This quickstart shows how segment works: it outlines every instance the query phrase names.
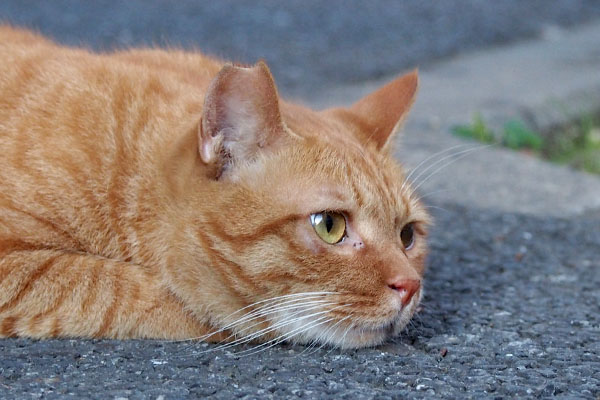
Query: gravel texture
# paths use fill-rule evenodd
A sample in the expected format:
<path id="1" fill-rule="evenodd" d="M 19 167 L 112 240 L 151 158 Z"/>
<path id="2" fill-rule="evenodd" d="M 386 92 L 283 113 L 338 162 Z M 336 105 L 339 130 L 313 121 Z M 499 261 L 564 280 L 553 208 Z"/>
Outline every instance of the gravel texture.
<path id="1" fill-rule="evenodd" d="M 440 205 L 444 210 L 436 209 L 437 228 L 432 232 L 432 248 L 423 309 L 405 334 L 394 342 L 372 349 L 349 351 L 322 349 L 314 351 L 291 345 L 278 346 L 251 356 L 239 357 L 232 351 L 205 352 L 210 346 L 198 343 L 168 343 L 153 341 L 92 341 L 70 340 L 36 341 L 13 339 L 0 341 L 0 398 L 50 398 L 68 395 L 85 398 L 174 398 L 209 396 L 219 399 L 244 398 L 319 398 L 352 399 L 425 398 L 516 398 L 561 396 L 594 399 L 600 397 L 600 277 L 600 214 L 586 215 L 575 220 L 543 219 L 510 214 L 497 214 Z"/>
<path id="2" fill-rule="evenodd" d="M 0 5 L 0 20 L 37 29 L 65 43 L 90 45 L 98 50 L 145 44 L 193 47 L 230 60 L 252 63 L 261 58 L 266 59 L 284 93 L 294 96 L 313 96 L 315 91 L 325 94 L 328 87 L 394 74 L 435 58 L 444 57 L 467 50 L 542 34 L 552 35 L 557 26 L 573 26 L 600 16 L 600 3 L 596 0 L 530 0 L 526 2 L 515 0 L 489 1 L 469 0 L 418 1 L 375 0 L 369 1 L 347 0 L 300 0 L 288 1 L 268 0 L 250 1 L 228 0 L 211 1 L 171 0 L 77 0 L 1 0 Z"/>
<path id="3" fill-rule="evenodd" d="M 372 349 L 344 351 L 281 345 L 247 357 L 236 356 L 234 351 L 212 351 L 208 344 L 149 341 L 62 340 L 36 341 L 20 339 L 0 339 L 0 398 L 127 398 L 173 399 L 209 396 L 216 398 L 324 398 L 341 399 L 432 398 L 542 398 L 552 397 L 600 399 L 600 211 L 566 219 L 530 216 L 455 206 L 442 198 L 434 206 L 437 224 L 433 230 L 423 309 L 405 333 L 394 342 Z M 554 25 L 571 26 L 600 16 L 600 2 L 592 0 L 520 1 L 483 2 L 475 0 L 453 0 L 429 2 L 310 0 L 287 2 L 222 0 L 217 2 L 169 1 L 38 1 L 4 0 L 0 2 L 0 20 L 33 27 L 65 43 L 89 45 L 99 50 L 142 44 L 169 44 L 200 48 L 229 59 L 251 62 L 264 57 L 269 63 L 283 92 L 296 96 L 323 96 L 330 87 L 395 73 L 402 69 L 462 51 L 540 34 L 553 36 Z"/>

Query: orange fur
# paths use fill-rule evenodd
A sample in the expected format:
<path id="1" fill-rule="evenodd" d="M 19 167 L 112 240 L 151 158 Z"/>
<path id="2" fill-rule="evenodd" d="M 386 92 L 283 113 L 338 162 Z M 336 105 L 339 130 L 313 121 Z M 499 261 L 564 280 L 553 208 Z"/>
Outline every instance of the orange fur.
<path id="1" fill-rule="evenodd" d="M 396 282 L 421 282 L 424 267 L 427 214 L 409 188 L 402 170 L 389 155 L 389 139 L 412 104 L 416 87 L 416 72 L 403 76 L 356 103 L 353 107 L 317 112 L 280 100 L 268 69 L 262 62 L 251 68 L 236 67 L 195 53 L 149 49 L 97 55 L 84 50 L 61 47 L 32 33 L 5 27 L 0 29 L 0 284 L 0 336 L 150 338 L 231 340 L 230 334 L 245 337 L 257 332 L 257 340 L 284 338 L 301 342 L 319 341 L 346 348 L 377 344 L 404 327 L 419 304 L 421 289 L 404 306 Z M 346 238 L 336 245 L 327 244 L 315 234 L 308 216 L 325 210 L 342 212 L 347 222 Z M 416 239 L 413 248 L 404 249 L 399 232 L 409 223 L 414 223 Z M 263 310 L 251 320 L 248 312 Z"/>

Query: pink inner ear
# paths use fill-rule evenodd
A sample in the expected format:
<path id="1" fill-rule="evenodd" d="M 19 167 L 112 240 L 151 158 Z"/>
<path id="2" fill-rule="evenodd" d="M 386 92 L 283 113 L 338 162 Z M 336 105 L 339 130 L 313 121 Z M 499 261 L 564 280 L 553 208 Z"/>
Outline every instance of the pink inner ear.
<path id="1" fill-rule="evenodd" d="M 199 151 L 201 159 L 205 164 L 209 164 L 214 162 L 217 150 L 215 144 L 215 138 L 211 135 L 204 135 L 202 132 L 203 129 L 202 124 L 203 122 L 201 121 L 199 129 L 200 129 L 199 135 L 201 139 L 199 143 Z"/>
<path id="2" fill-rule="evenodd" d="M 385 147 L 393 133 L 397 130 L 406 116 L 414 101 L 418 85 L 418 72 L 415 70 L 400 77 L 361 99 L 349 108 L 349 111 L 357 117 L 362 122 L 360 128 L 366 138 L 377 143 L 377 147 L 381 149 Z"/>
<path id="3" fill-rule="evenodd" d="M 219 159 L 225 156 L 233 161 L 253 159 L 259 150 L 276 142 L 284 131 L 279 109 L 279 101 L 276 88 L 271 75 L 267 67 L 262 61 L 250 69 L 228 65 L 224 67 L 212 81 L 205 98 L 200 134 L 200 143 L 199 152 L 203 162 L 208 163 L 223 161 Z"/>

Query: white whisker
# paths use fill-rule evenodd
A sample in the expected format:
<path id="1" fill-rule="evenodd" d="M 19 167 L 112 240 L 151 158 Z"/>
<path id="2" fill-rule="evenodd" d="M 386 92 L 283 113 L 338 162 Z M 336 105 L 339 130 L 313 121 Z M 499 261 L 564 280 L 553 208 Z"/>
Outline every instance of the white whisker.
<path id="1" fill-rule="evenodd" d="M 327 316 L 322 316 L 313 321 L 298 328 L 297 328 L 290 332 L 272 340 L 264 343 L 254 348 L 235 353 L 235 355 L 248 356 L 266 350 L 307 331 L 323 324 L 333 321 L 335 319 Z"/>
<path id="2" fill-rule="evenodd" d="M 292 323 L 297 320 L 324 313 L 324 312 L 315 313 L 308 316 L 302 316 L 292 321 L 288 321 L 297 315 L 316 309 L 321 309 L 323 306 L 337 304 L 332 302 L 331 303 L 321 304 L 317 306 L 305 308 L 290 314 L 280 321 L 276 323 L 251 334 L 247 336 L 244 336 L 231 342 L 224 343 L 214 348 L 207 350 L 207 352 L 210 351 L 220 350 L 249 342 L 288 324 Z M 227 338 L 224 341 L 236 336 L 244 330 L 250 329 L 252 327 L 261 324 L 257 323 L 231 335 Z"/>
<path id="3" fill-rule="evenodd" d="M 438 172 L 444 168 L 446 168 L 453 163 L 465 157 L 471 153 L 491 146 L 492 145 L 483 145 L 485 146 L 480 146 L 461 151 L 444 157 L 432 164 L 418 175 L 415 179 L 415 183 L 423 174 L 435 166 L 450 158 L 451 160 L 443 164 L 428 175 L 412 189 L 412 193 L 416 193 L 417 189 Z"/>
<path id="4" fill-rule="evenodd" d="M 307 299 L 296 299 L 293 301 L 287 301 L 277 304 L 271 305 L 267 307 L 260 308 L 227 325 L 223 329 L 229 329 L 237 325 L 257 319 L 265 315 L 271 314 L 275 312 L 288 310 L 308 305 L 328 303 L 332 303 L 327 300 L 315 300 L 300 302 Z"/>
<path id="5" fill-rule="evenodd" d="M 345 331 L 340 342 L 341 343 L 343 344 L 345 341 L 345 339 L 350 330 L 352 330 L 354 328 L 354 324 L 351 320 L 350 324 L 348 324 L 348 326 Z"/>
<path id="6" fill-rule="evenodd" d="M 279 336 L 271 340 L 261 344 L 251 349 L 245 350 L 235 354 L 246 355 L 250 354 L 243 354 L 250 351 L 260 349 L 265 350 L 291 338 L 296 336 L 324 323 L 334 320 L 334 318 L 323 315 L 322 316 L 301 326 Z M 352 304 L 344 304 L 328 310 L 297 318 L 292 321 L 288 321 L 286 325 L 298 322 L 298 321 L 302 320 L 333 311 L 333 310 L 349 306 Z M 324 320 L 327 322 L 322 322 Z"/>
<path id="7" fill-rule="evenodd" d="M 426 205 L 428 206 L 423 206 L 423 208 L 430 209 L 436 209 L 445 212 L 449 212 L 448 210 L 442 207 L 430 205 Z"/>
<path id="8" fill-rule="evenodd" d="M 448 189 L 444 189 L 434 190 L 425 194 L 420 195 L 418 199 L 418 201 L 436 194 L 448 192 L 452 191 L 453 189 L 446 188 Z"/>
<path id="9" fill-rule="evenodd" d="M 250 316 L 254 316 L 262 310 L 278 305 L 285 304 L 310 299 L 319 298 L 328 295 L 336 295 L 336 292 L 308 292 L 296 293 L 274 297 L 255 302 L 237 310 L 223 318 L 224 321 L 235 315 L 259 304 L 263 304 L 263 305 L 249 313 L 234 321 L 225 325 L 219 329 L 199 337 L 184 339 L 178 341 L 187 341 L 196 340 L 203 341 L 217 334 L 228 330 L 234 326 L 242 323 L 249 319 Z M 275 303 L 280 300 L 284 300 L 281 303 Z M 296 298 L 303 296 L 305 298 Z"/>
<path id="10" fill-rule="evenodd" d="M 328 344 L 332 343 L 333 338 L 335 337 L 340 326 L 339 325 L 343 322 L 351 317 L 351 315 L 348 315 L 337 322 L 330 327 L 326 329 L 320 337 L 325 336 L 321 341 L 322 342 L 320 346 L 313 351 L 313 352 L 317 352 L 318 351 Z M 326 333 L 331 330 L 333 329 L 333 331 L 329 334 Z M 315 340 L 315 343 L 318 343 L 318 340 Z"/>
<path id="11" fill-rule="evenodd" d="M 410 179 L 415 172 L 424 164 L 434 158 L 448 152 L 456 149 L 459 148 L 467 146 L 473 146 L 469 144 L 459 144 L 435 153 L 427 157 L 419 163 L 416 167 L 412 168 L 410 173 L 409 174 L 405 179 L 403 184 L 400 189 L 401 193 L 404 188 L 406 183 L 411 181 L 410 180 Z"/>
<path id="12" fill-rule="evenodd" d="M 222 320 L 226 320 L 235 315 L 249 308 L 251 308 L 257 305 L 277 301 L 281 299 L 286 299 L 304 296 L 305 297 L 310 296 L 317 297 L 327 295 L 338 294 L 335 292 L 303 292 L 299 293 L 296 293 L 274 297 L 255 302 L 244 307 L 228 315 Z M 268 303 L 258 308 L 268 306 Z"/>

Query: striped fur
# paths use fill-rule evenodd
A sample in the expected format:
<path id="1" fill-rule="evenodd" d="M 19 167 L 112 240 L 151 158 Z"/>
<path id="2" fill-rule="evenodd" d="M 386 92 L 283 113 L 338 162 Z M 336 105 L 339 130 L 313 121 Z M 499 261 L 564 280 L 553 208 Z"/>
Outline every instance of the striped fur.
<path id="1" fill-rule="evenodd" d="M 412 104 L 417 74 L 405 75 L 349 108 L 316 112 L 279 99 L 265 64 L 249 68 L 234 67 L 196 53 L 152 49 L 103 54 L 61 47 L 30 32 L 0 27 L 0 304 L 0 336 L 204 339 L 213 341 L 243 339 L 272 343 L 287 340 L 353 347 L 377 344 L 404 327 L 416 309 L 422 291 L 404 308 L 386 282 L 392 275 L 421 280 L 424 266 L 428 217 L 390 153 L 390 137 Z M 316 237 L 308 215 L 325 210 L 342 211 L 348 220 L 347 241 L 331 246 Z M 409 221 L 416 225 L 416 243 L 411 250 L 404 249 L 398 234 Z M 244 106 L 255 112 L 238 112 Z"/>

